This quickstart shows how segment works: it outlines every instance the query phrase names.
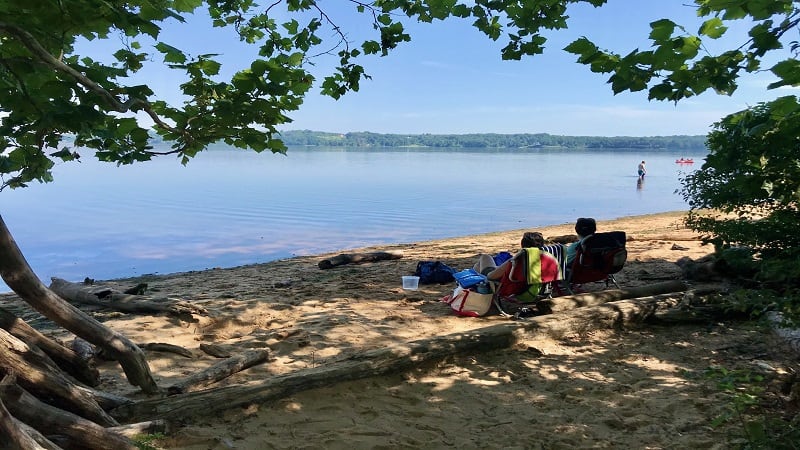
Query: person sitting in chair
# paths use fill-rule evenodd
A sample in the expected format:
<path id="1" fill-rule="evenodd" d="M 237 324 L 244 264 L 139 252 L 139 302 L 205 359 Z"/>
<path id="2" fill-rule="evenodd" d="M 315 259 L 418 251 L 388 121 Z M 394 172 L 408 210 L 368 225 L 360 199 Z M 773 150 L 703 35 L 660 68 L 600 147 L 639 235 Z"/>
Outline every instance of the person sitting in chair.
<path id="1" fill-rule="evenodd" d="M 514 258 L 509 259 L 497 266 L 495 261 L 492 255 L 485 254 L 481 254 L 472 269 L 486 276 L 490 280 L 499 280 L 509 269 Z M 544 244 L 544 239 L 542 234 L 538 232 L 525 232 L 522 237 L 520 245 L 522 249 L 529 248 L 541 248 Z"/>
<path id="2" fill-rule="evenodd" d="M 592 218 L 578 218 L 576 222 L 575 229 L 579 239 L 569 245 L 566 250 L 566 265 L 569 270 L 575 257 L 578 248 L 586 237 L 593 235 L 596 231 L 596 221 Z"/>

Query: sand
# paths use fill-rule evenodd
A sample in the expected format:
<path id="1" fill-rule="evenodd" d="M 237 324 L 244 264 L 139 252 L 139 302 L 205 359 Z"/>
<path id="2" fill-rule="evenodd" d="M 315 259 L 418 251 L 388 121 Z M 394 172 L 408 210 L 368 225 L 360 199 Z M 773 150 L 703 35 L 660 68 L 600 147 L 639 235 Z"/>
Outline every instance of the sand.
<path id="1" fill-rule="evenodd" d="M 233 408 L 214 416 L 185 421 L 177 431 L 156 443 L 162 449 L 241 449 L 520 448 L 570 449 L 575 448 L 729 448 L 741 440 L 742 427 L 734 421 L 712 427 L 712 422 L 731 407 L 730 394 L 722 391 L 708 369 L 744 370 L 779 378 L 798 364 L 769 330 L 744 322 L 705 322 L 692 324 L 641 324 L 619 330 L 599 329 L 521 341 L 509 349 L 451 357 L 405 371 L 303 391 L 277 401 Z M 317 263 L 340 252 L 240 267 L 97 282 L 121 290 L 146 281 L 149 295 L 186 300 L 209 311 L 189 322 L 168 316 L 127 314 L 96 310 L 92 314 L 136 343 L 166 342 L 192 350 L 192 359 L 154 350 L 146 353 L 158 385 L 167 386 L 220 360 L 200 350 L 200 344 L 214 345 L 235 355 L 250 349 L 270 349 L 271 360 L 227 378 L 216 385 L 256 383 L 277 375 L 324 367 L 340 359 L 413 340 L 473 330 L 510 321 L 496 314 L 479 318 L 457 317 L 440 299 L 453 290 L 454 284 L 424 285 L 417 291 L 402 290 L 400 276 L 412 274 L 419 260 L 439 260 L 457 269 L 470 267 L 479 253 L 515 252 L 523 230 L 345 251 L 350 252 L 403 251 L 401 259 L 319 269 Z M 666 213 L 599 222 L 598 230 L 625 230 L 628 234 L 628 262 L 617 278 L 623 289 L 682 278 L 679 258 L 699 259 L 713 251 L 681 224 L 682 213 Z M 140 397 L 113 361 L 101 365 L 104 390 Z M 539 228 L 546 238 L 574 233 L 571 224 Z M 586 291 L 605 288 L 600 283 L 585 286 Z M 4 296 L 3 304 L 15 304 L 14 296 Z M 55 337 L 67 341 L 71 336 L 60 331 Z"/>

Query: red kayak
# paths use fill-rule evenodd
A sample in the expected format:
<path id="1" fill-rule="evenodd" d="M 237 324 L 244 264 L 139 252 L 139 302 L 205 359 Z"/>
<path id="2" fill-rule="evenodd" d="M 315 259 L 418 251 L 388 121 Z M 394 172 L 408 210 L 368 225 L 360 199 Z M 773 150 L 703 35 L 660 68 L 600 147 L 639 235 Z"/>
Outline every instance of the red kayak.
<path id="1" fill-rule="evenodd" d="M 681 158 L 675 161 L 678 164 L 693 164 L 693 159 L 687 159 Z"/>

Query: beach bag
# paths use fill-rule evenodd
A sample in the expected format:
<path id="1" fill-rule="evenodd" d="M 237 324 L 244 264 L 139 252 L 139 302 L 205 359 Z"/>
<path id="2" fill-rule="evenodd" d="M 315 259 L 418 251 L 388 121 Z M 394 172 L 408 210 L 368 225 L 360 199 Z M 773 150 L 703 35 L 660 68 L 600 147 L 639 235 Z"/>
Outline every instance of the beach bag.
<path id="1" fill-rule="evenodd" d="M 503 251 L 493 256 L 493 260 L 495 264 L 495 266 L 499 267 L 501 265 L 506 261 L 511 259 L 514 256 L 510 253 L 505 251 Z"/>
<path id="2" fill-rule="evenodd" d="M 439 261 L 419 261 L 416 267 L 415 275 L 419 277 L 419 284 L 441 284 L 451 282 L 454 280 L 453 273 L 457 272 L 454 269 Z"/>
<path id="3" fill-rule="evenodd" d="M 475 290 L 468 289 L 457 286 L 451 295 L 443 297 L 442 301 L 449 304 L 452 310 L 458 315 L 472 317 L 478 317 L 486 315 L 491 308 L 494 294 L 492 293 L 483 294 L 479 293 Z"/>
<path id="4" fill-rule="evenodd" d="M 465 288 L 469 288 L 480 283 L 487 281 L 487 277 L 473 269 L 470 268 L 454 273 L 453 276 L 460 287 Z"/>

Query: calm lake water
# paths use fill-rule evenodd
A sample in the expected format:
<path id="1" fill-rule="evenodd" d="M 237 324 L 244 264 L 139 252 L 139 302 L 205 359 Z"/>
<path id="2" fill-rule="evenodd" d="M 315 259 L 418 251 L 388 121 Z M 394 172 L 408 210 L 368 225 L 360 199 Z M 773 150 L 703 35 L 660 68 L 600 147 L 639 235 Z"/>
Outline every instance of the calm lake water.
<path id="1" fill-rule="evenodd" d="M 521 150 L 373 150 L 333 148 L 319 149 L 290 148 L 287 155 L 260 154 L 218 147 L 201 154 L 184 167 L 170 156 L 123 168 L 93 160 L 58 165 L 54 171 L 55 182 L 0 193 L 0 213 L 36 274 L 48 285 L 52 276 L 77 281 L 89 278 L 108 279 L 155 273 L 160 274 L 240 265 L 380 244 L 400 243 L 573 222 L 580 215 L 599 219 L 687 209 L 677 190 L 680 176 L 701 166 L 705 151 L 688 152 Z M 637 186 L 636 165 L 646 159 L 649 172 L 642 186 Z M 679 157 L 695 158 L 693 167 L 674 163 Z M 0 283 L 0 292 L 9 289 Z"/>

